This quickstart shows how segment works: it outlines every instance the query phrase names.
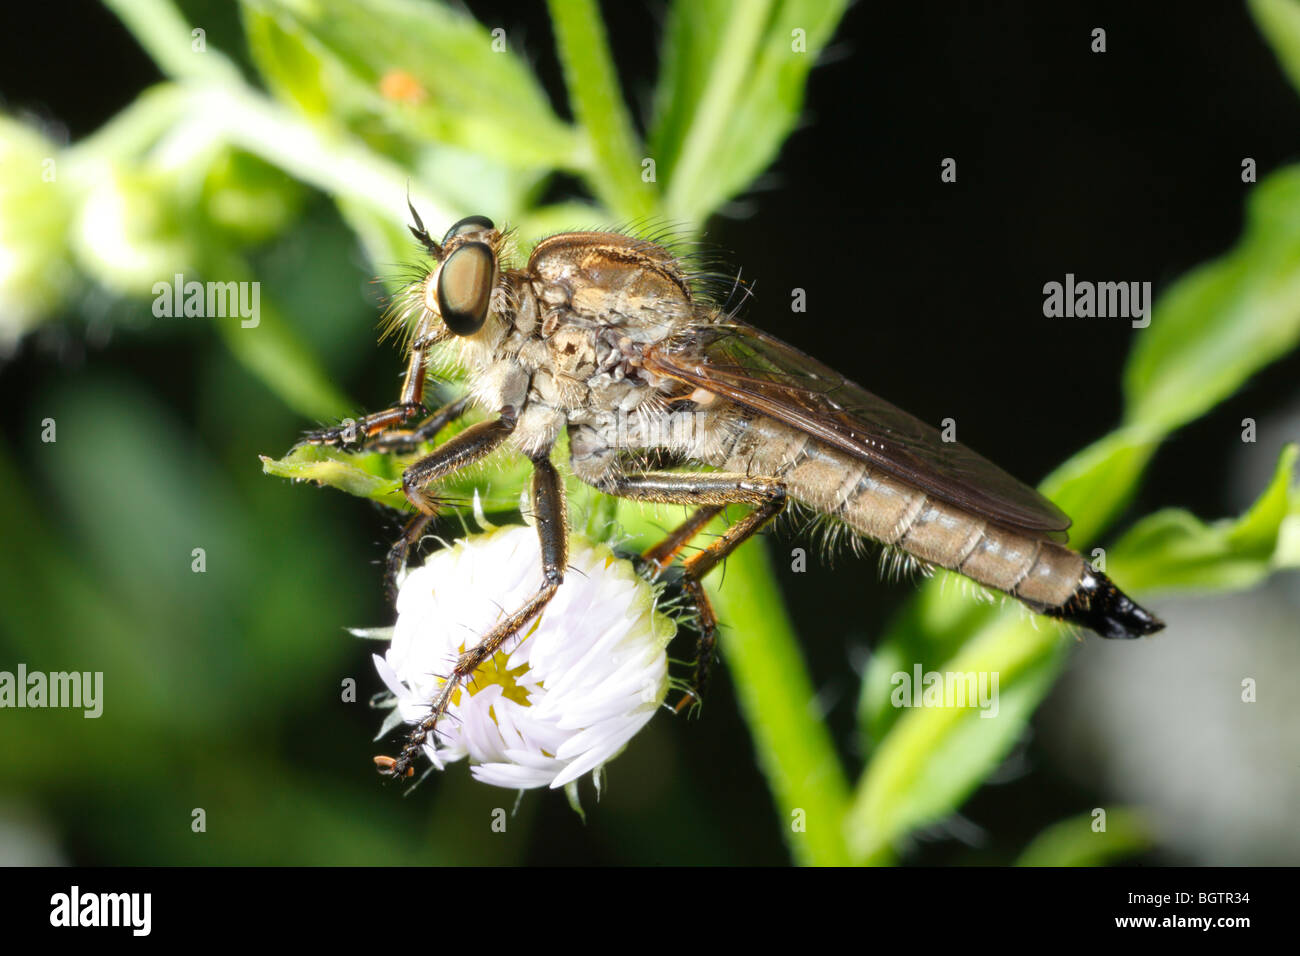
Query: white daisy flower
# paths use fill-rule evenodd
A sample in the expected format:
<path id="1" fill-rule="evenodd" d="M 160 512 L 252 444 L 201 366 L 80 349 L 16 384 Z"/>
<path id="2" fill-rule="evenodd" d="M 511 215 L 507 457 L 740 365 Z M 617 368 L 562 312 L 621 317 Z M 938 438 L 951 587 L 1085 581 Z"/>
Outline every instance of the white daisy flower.
<path id="1" fill-rule="evenodd" d="M 598 772 L 651 719 L 669 689 L 666 648 L 676 631 L 674 620 L 655 610 L 655 590 L 607 546 L 571 535 L 565 581 L 542 614 L 508 642 L 459 689 L 424 751 L 437 768 L 468 756 L 473 777 L 483 782 L 512 789 L 569 787 L 571 798 L 579 776 Z M 396 712 L 387 725 L 422 722 L 456 659 L 509 612 L 523 605 L 542 584 L 540 547 L 534 528 L 510 525 L 472 536 L 436 553 L 400 579 L 396 622 L 387 654 L 373 657 L 380 675 L 396 697 Z"/>

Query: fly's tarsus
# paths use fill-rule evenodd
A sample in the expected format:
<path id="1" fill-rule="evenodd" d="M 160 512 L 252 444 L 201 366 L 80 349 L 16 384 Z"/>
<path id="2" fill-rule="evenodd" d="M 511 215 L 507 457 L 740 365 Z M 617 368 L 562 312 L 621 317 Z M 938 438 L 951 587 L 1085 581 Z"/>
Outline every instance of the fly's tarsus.
<path id="1" fill-rule="evenodd" d="M 414 418 L 428 414 L 428 410 L 419 402 L 401 403 L 383 411 L 366 415 L 356 420 L 347 420 L 335 426 L 306 432 L 294 446 L 310 445 L 336 447 L 346 450 L 355 450 L 366 446 L 371 439 L 382 434 L 393 427 Z"/>
<path id="2" fill-rule="evenodd" d="M 400 537 L 390 547 L 386 555 L 385 562 L 384 588 L 385 596 L 389 603 L 395 605 L 398 591 L 397 582 L 398 575 L 406 565 L 412 552 L 422 536 L 425 529 L 434 516 L 429 513 L 419 512 L 407 522 Z"/>
<path id="3" fill-rule="evenodd" d="M 413 776 L 415 770 L 410 765 L 409 761 L 403 763 L 398 759 L 382 755 L 378 755 L 372 758 L 377 768 L 382 775 L 396 778 Z"/>

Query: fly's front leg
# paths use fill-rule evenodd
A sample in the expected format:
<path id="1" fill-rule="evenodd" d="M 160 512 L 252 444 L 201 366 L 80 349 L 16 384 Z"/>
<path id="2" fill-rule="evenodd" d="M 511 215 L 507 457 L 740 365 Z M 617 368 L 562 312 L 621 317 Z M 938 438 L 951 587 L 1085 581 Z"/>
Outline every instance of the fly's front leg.
<path id="1" fill-rule="evenodd" d="M 401 403 L 383 411 L 366 415 L 356 420 L 346 420 L 338 425 L 306 432 L 293 447 L 308 445 L 338 447 L 345 450 L 356 450 L 364 446 L 368 440 L 410 420 L 427 414 L 427 410 L 420 402 Z"/>
<path id="2" fill-rule="evenodd" d="M 707 546 L 683 561 L 683 586 L 697 609 L 699 637 L 691 689 L 674 708 L 679 712 L 688 704 L 702 699 L 716 647 L 717 620 L 701 580 L 739 546 L 783 511 L 787 503 L 786 486 L 780 479 L 719 473 L 702 474 L 646 473 L 615 477 L 602 484 L 602 490 L 619 497 L 651 502 L 699 505 L 698 510 L 658 545 L 647 551 L 643 557 L 661 570 L 728 504 L 743 503 L 755 505 L 754 509 Z"/>
<path id="3" fill-rule="evenodd" d="M 425 443 L 434 439 L 443 428 L 462 417 L 469 405 L 469 396 L 465 396 L 444 406 L 412 430 L 387 431 L 368 444 L 368 449 L 402 454 L 413 451 Z"/>
<path id="4" fill-rule="evenodd" d="M 563 484 L 555 467 L 545 456 L 533 459 L 534 468 L 531 489 L 534 522 L 540 541 L 543 574 L 543 582 L 535 594 L 519 609 L 505 618 L 475 645 L 462 653 L 431 705 L 430 714 L 412 731 L 398 758 L 376 757 L 375 762 L 381 773 L 394 777 L 409 775 L 412 762 L 430 736 L 434 734 L 457 689 L 509 639 L 536 617 L 553 597 L 563 581 L 567 560 L 567 518 Z"/>
<path id="5" fill-rule="evenodd" d="M 346 421 L 340 425 L 305 433 L 297 444 L 336 446 L 346 449 L 359 447 L 370 439 L 411 420 L 429 414 L 423 403 L 424 388 L 428 365 L 429 350 L 449 334 L 444 330 L 430 328 L 430 320 L 427 316 L 422 319 L 410 345 L 408 363 L 399 400 L 392 408 L 364 416 L 357 421 Z"/>
<path id="6" fill-rule="evenodd" d="M 396 574 L 405 563 L 410 551 L 437 510 L 438 501 L 426 491 L 429 485 L 440 478 L 480 461 L 502 444 L 514 430 L 516 420 L 512 410 L 495 420 L 476 424 L 450 439 L 427 456 L 409 466 L 403 473 L 402 486 L 404 495 L 418 510 L 388 554 L 386 562 L 385 589 L 391 601 L 396 599 Z"/>

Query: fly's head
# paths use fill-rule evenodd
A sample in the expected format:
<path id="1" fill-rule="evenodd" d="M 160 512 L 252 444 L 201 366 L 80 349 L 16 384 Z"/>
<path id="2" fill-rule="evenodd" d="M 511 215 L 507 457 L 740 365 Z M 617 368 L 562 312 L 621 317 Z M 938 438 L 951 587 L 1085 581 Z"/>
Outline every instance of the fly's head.
<path id="1" fill-rule="evenodd" d="M 505 237 L 485 216 L 471 216 L 458 221 L 446 233 L 441 243 L 426 242 L 428 236 L 421 228 L 413 230 L 434 256 L 437 264 L 424 281 L 422 288 L 423 305 L 427 313 L 438 318 L 448 333 L 465 339 L 480 334 L 488 317 L 501 275 L 499 260 Z"/>
<path id="2" fill-rule="evenodd" d="M 509 270 L 502 267 L 502 260 L 510 254 L 510 233 L 499 230 L 487 216 L 467 216 L 450 227 L 439 243 L 429 235 L 414 208 L 410 209 L 415 223 L 410 229 L 432 257 L 433 267 L 396 299 L 387 316 L 385 335 L 404 330 L 409 350 L 426 351 L 442 342 L 459 347 L 458 364 L 474 366 L 482 353 L 493 351 L 510 324 L 513 298 L 509 288 Z"/>

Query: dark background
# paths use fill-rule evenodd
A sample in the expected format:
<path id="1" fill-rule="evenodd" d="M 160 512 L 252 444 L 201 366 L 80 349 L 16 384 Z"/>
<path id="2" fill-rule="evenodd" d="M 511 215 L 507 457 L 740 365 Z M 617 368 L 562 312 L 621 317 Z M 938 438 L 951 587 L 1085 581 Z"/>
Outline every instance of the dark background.
<path id="1" fill-rule="evenodd" d="M 1297 158 L 1300 105 L 1244 9 L 1232 4 L 1003 4 L 980 10 L 961 4 L 915 3 L 852 8 L 810 82 L 804 122 L 758 187 L 709 224 L 708 239 L 756 285 L 747 317 L 924 419 L 957 418 L 960 439 L 1030 483 L 1117 423 L 1121 410 L 1120 373 L 1135 332 L 1121 319 L 1044 319 L 1042 285 L 1073 272 L 1081 279 L 1152 281 L 1156 296 L 1192 267 L 1226 251 L 1239 234 L 1248 186 L 1240 181 L 1241 159 L 1255 157 L 1260 178 Z M 658 720 L 611 769 L 609 794 L 583 826 L 555 794 L 528 794 L 528 862 L 785 862 L 788 858 L 723 666 L 701 722 Z M 202 331 L 163 335 L 127 328 L 87 345 L 84 320 L 71 313 L 0 367 L 4 439 L 13 447 L 31 447 L 30 411 L 52 383 L 109 369 L 131 376 L 204 435 L 255 470 L 257 454 L 286 448 L 303 424 L 265 395 L 243 423 L 206 420 L 195 381 L 210 380 L 216 338 Z M 36 5 L 22 24 L 10 4 L 0 45 L 0 86 L 6 107 L 61 124 L 73 141 L 91 132 L 160 76 L 112 15 L 93 3 Z M 834 704 L 830 720 L 850 765 L 857 677 L 851 668 L 910 592 L 909 584 L 879 582 L 873 561 L 844 558 L 781 578 L 793 620 L 801 623 L 813 676 Z M 1176 505 L 1211 519 L 1243 505 L 1228 492 L 1227 455 L 1246 416 L 1261 420 L 1294 398 L 1300 365 L 1294 357 L 1267 370 L 1213 413 L 1175 435 L 1158 456 L 1129 517 Z M 980 791 L 962 813 L 985 832 L 973 846 L 949 838 L 924 841 L 910 859 L 919 862 L 1006 861 L 1044 827 L 1103 798 L 1053 775 L 1029 742 L 1020 777 Z M 278 745 L 283 765 L 349 777 L 361 812 L 393 814 L 414 833 L 423 833 L 422 802 L 435 787 L 452 788 L 439 812 L 488 803 L 462 784 L 436 780 L 406 800 L 372 782 L 366 763 L 374 716 L 357 708 L 342 717 L 330 696 Z M 322 610 L 323 619 L 379 622 L 386 614 L 369 562 L 378 556 L 391 523 L 363 502 L 281 484 L 284 500 L 309 496 L 320 535 L 302 546 L 335 548 L 354 576 L 337 584 L 347 611 Z M 374 343 L 371 271 L 357 249 L 322 239 L 314 248 L 342 273 L 353 333 L 331 360 L 343 389 L 363 406 L 379 408 L 392 398 L 399 357 Z M 640 120 L 648 117 L 661 9 L 604 3 L 626 94 Z M 564 101 L 544 6 L 473 2 L 468 6 L 488 26 L 504 25 L 537 67 L 556 103 Z M 144 862 L 102 836 L 74 799 L 49 795 L 49 807 L 69 859 L 85 863 Z M 234 5 L 185 3 L 191 21 L 207 25 L 209 44 L 242 56 Z M 339 228 L 327 197 L 314 196 L 304 215 L 315 236 Z M 348 646 L 341 673 L 369 675 L 368 648 Z M 644 773 L 672 778 L 643 794 L 627 792 Z M 808 312 L 790 314 L 790 289 L 807 290 Z M 942 158 L 957 159 L 958 183 L 940 183 Z M 1090 53 L 1090 31 L 1106 28 L 1108 52 Z M 111 508 L 113 488 L 94 488 Z M 326 629 L 321 642 L 350 640 Z"/>

